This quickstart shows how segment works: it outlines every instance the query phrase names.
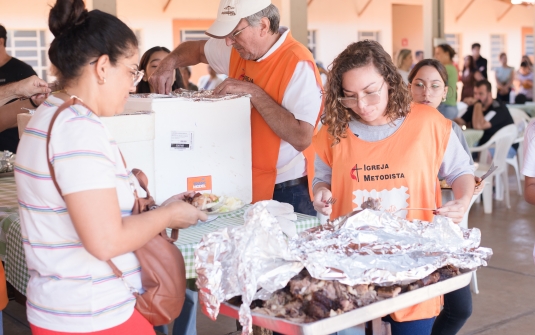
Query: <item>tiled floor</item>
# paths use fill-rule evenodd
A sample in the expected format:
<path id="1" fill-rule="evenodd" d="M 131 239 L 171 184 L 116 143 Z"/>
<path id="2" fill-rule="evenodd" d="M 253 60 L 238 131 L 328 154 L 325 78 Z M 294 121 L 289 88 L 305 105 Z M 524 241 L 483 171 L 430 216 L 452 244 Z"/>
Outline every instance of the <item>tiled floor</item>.
<path id="1" fill-rule="evenodd" d="M 490 214 L 484 214 L 482 204 L 474 204 L 469 216 L 469 226 L 481 228 L 482 234 L 482 246 L 493 248 L 494 254 L 488 266 L 478 271 L 479 295 L 473 295 L 473 315 L 461 331 L 461 335 L 535 334 L 535 267 L 532 254 L 535 240 L 535 206 L 530 206 L 516 192 L 515 183 L 510 179 L 512 208 L 508 210 L 503 202 L 494 202 L 494 212 Z M 4 311 L 4 334 L 9 335 L 31 335 L 25 316 L 25 312 L 23 306 L 11 301 Z M 198 335 L 220 335 L 227 334 L 236 330 L 235 321 L 229 318 L 220 316 L 216 322 L 211 321 L 199 311 L 197 325 Z"/>

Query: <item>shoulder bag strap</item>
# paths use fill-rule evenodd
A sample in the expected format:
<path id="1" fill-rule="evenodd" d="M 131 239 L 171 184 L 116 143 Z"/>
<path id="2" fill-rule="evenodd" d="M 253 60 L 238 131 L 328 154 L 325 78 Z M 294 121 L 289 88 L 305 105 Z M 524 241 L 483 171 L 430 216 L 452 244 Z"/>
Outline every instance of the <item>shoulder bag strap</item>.
<path id="1" fill-rule="evenodd" d="M 49 125 L 46 141 L 46 157 L 47 163 L 51 176 L 51 178 L 59 194 L 63 197 L 61 190 L 55 176 L 55 171 L 53 165 L 50 160 L 49 155 L 50 150 L 49 149 L 50 142 L 52 129 L 55 122 L 60 113 L 71 106 L 75 104 L 77 98 L 73 96 L 68 100 L 63 103 L 56 111 L 53 116 Z"/>

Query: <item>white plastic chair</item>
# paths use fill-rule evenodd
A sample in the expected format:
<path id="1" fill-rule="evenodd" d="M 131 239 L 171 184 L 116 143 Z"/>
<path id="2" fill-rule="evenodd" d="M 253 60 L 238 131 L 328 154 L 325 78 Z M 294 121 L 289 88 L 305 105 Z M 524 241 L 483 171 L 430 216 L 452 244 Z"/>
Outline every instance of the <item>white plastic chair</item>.
<path id="1" fill-rule="evenodd" d="M 523 162 L 523 148 L 524 132 L 526 128 L 530 121 L 530 117 L 527 113 L 522 110 L 515 108 L 510 108 L 509 110 L 514 122 L 518 129 L 519 133 L 513 144 L 519 143 L 519 145 L 516 156 L 512 158 L 507 158 L 506 162 L 514 168 L 516 176 L 518 192 L 519 195 L 522 195 L 522 189 L 521 180 L 524 180 L 524 176 L 520 172 Z"/>
<path id="2" fill-rule="evenodd" d="M 498 132 L 497 132 L 483 145 L 476 147 L 470 148 L 470 152 L 480 152 L 479 164 L 475 174 L 477 176 L 481 176 L 487 172 L 490 166 L 490 162 L 492 159 L 497 167 L 497 169 L 493 175 L 486 179 L 488 186 L 484 189 L 482 194 L 485 213 L 492 213 L 492 191 L 494 183 L 493 180 L 496 176 L 496 185 L 503 184 L 503 188 L 505 192 L 506 207 L 510 208 L 510 200 L 507 176 L 507 165 L 506 160 L 509 149 L 518 135 L 517 127 L 513 124 L 501 128 Z M 491 159 L 488 149 L 492 147 L 495 147 L 494 157 Z"/>
<path id="3" fill-rule="evenodd" d="M 467 210 L 466 211 L 462 221 L 459 225 L 461 228 L 468 229 L 468 218 L 469 212 L 471 208 L 474 203 L 479 197 L 479 195 L 474 195 L 471 201 Z M 442 206 L 449 201 L 454 200 L 453 191 L 450 189 L 442 189 Z M 477 279 L 477 271 L 474 271 L 473 274 L 471 284 L 471 289 L 474 294 L 479 294 L 478 284 Z M 486 184 L 484 188 L 488 188 L 488 184 Z"/>

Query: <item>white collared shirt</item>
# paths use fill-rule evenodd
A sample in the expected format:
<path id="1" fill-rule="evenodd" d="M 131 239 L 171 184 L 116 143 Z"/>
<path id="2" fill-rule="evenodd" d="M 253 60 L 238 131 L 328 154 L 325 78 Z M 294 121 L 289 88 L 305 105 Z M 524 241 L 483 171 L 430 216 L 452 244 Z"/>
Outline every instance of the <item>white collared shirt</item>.
<path id="1" fill-rule="evenodd" d="M 314 126 L 321 107 L 322 100 L 321 95 L 321 88 L 317 83 L 315 76 L 314 69 L 311 63 L 306 61 L 300 61 L 297 65 L 283 97 L 282 106 L 293 114 L 296 119 L 306 122 Z M 230 66 L 230 60 L 232 47 L 226 45 L 225 39 L 214 39 L 212 38 L 207 41 L 204 51 L 210 66 L 219 74 L 229 74 Z M 278 170 L 283 167 L 300 153 L 292 145 L 282 139 L 279 154 L 277 165 Z M 306 175 L 306 162 L 302 161 L 288 171 L 281 174 L 277 175 L 276 183 L 292 180 Z M 281 35 L 277 42 L 272 46 L 264 56 L 257 60 L 257 62 L 263 61 L 283 44 L 290 30 L 286 27 L 280 27 L 279 32 Z"/>

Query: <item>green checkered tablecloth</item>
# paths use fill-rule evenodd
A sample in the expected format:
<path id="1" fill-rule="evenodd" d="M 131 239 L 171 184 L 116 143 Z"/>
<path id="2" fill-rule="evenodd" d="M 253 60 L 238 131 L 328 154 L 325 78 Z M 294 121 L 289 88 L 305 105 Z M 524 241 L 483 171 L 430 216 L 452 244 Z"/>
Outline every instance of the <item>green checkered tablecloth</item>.
<path id="1" fill-rule="evenodd" d="M 29 279 L 28 269 L 26 264 L 25 255 L 22 243 L 20 222 L 19 220 L 18 207 L 0 207 L 0 258 L 4 261 L 6 280 L 16 288 L 20 293 L 25 294 L 26 290 L 26 286 Z"/>
<path id="2" fill-rule="evenodd" d="M 186 269 L 186 278 L 191 279 L 197 277 L 195 270 L 194 257 L 194 252 L 203 235 L 219 230 L 226 227 L 236 227 L 244 224 L 244 220 L 243 217 L 245 212 L 250 206 L 249 204 L 241 209 L 227 214 L 219 215 L 217 219 L 213 221 L 199 224 L 199 225 L 180 231 L 179 238 L 175 244 L 179 247 L 184 257 Z M 296 229 L 298 233 L 302 231 L 319 225 L 319 218 L 297 213 Z"/>
<path id="3" fill-rule="evenodd" d="M 0 256 L 5 262 L 5 267 L 6 279 L 10 283 L 20 292 L 25 294 L 27 283 L 29 278 L 22 241 L 18 210 L 15 182 L 13 177 L 0 178 Z M 249 204 L 241 209 L 230 213 L 219 215 L 215 220 L 197 225 L 180 231 L 179 238 L 175 244 L 181 251 L 184 257 L 186 269 L 186 278 L 191 279 L 196 278 L 194 259 L 194 252 L 203 235 L 227 227 L 236 227 L 244 224 L 243 214 L 250 206 Z M 296 228 L 298 233 L 299 232 L 319 225 L 319 220 L 315 217 L 299 214 L 297 214 Z"/>
<path id="4" fill-rule="evenodd" d="M 8 177 L 0 177 L 0 207 L 7 207 L 18 208 L 18 204 L 16 190 L 15 181 L 13 176 Z"/>

